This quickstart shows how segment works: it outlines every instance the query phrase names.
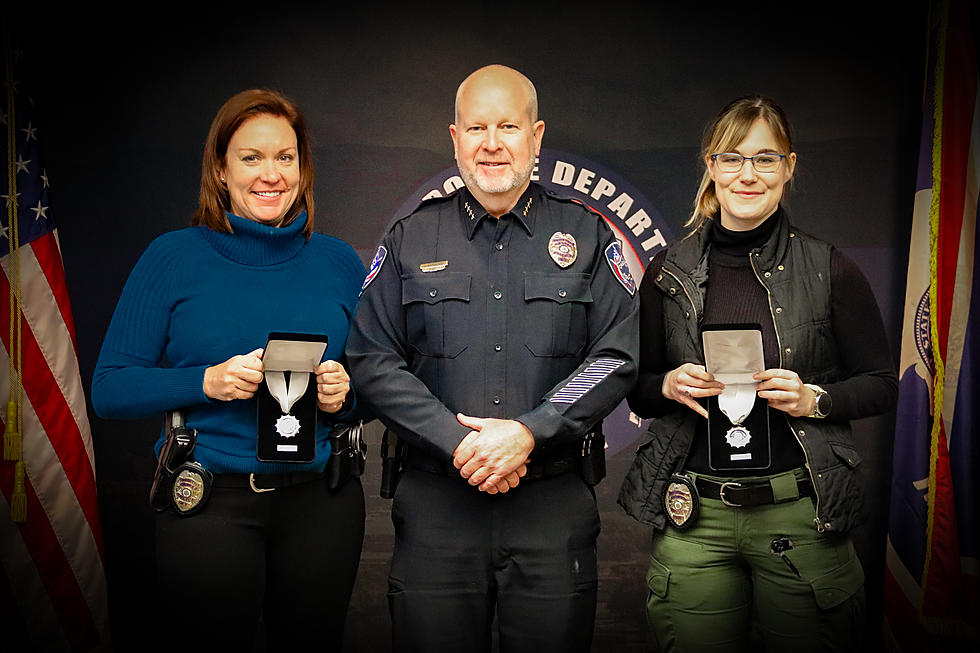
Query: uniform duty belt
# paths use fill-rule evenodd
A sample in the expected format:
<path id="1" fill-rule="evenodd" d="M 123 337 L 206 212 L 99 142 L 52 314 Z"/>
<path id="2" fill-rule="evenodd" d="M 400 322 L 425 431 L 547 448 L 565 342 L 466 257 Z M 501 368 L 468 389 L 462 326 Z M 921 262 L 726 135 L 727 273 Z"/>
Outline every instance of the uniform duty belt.
<path id="1" fill-rule="evenodd" d="M 742 483 L 735 481 L 720 482 L 699 476 L 694 480 L 700 497 L 720 500 L 728 506 L 737 507 L 749 507 L 777 503 L 774 497 L 772 486 L 769 482 Z M 786 500 L 794 500 L 798 498 L 813 496 L 813 489 L 810 479 L 797 479 L 798 496 Z"/>

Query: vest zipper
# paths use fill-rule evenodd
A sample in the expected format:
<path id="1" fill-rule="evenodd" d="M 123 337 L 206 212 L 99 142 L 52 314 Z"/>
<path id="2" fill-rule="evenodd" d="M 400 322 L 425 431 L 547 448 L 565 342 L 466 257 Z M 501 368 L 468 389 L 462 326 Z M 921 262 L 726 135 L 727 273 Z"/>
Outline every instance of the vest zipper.
<path id="1" fill-rule="evenodd" d="M 790 422 L 788 416 L 786 416 L 786 421 L 789 428 L 802 450 L 806 461 L 805 466 L 810 477 L 816 501 L 814 522 L 816 526 L 816 530 L 822 534 L 825 530 L 822 521 L 819 517 L 820 497 L 817 484 L 815 480 L 807 450 L 803 444 L 796 430 Z M 772 305 L 772 297 L 770 289 L 763 281 L 756 268 L 754 260 L 755 256 L 750 252 L 749 257 L 750 266 L 756 278 L 766 291 L 770 313 L 773 322 L 774 332 L 776 336 L 779 356 L 779 367 L 783 368 L 783 350 L 778 327 Z"/>
<path id="2" fill-rule="evenodd" d="M 678 284 L 681 288 L 691 305 L 693 314 L 695 318 L 695 322 L 697 322 L 699 318 L 696 306 L 690 294 L 682 281 L 674 274 L 669 270 L 665 268 L 662 268 L 664 272 L 671 276 Z"/>

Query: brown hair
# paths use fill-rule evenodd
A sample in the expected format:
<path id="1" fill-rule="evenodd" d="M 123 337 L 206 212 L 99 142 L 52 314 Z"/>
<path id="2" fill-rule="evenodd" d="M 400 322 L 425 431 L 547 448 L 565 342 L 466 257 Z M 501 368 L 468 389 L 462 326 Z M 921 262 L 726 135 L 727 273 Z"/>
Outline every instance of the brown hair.
<path id="1" fill-rule="evenodd" d="M 756 120 L 761 119 L 765 121 L 779 144 L 779 153 L 788 156 L 793 152 L 791 130 L 788 119 L 783 109 L 770 98 L 764 96 L 752 95 L 739 98 L 726 105 L 706 128 L 702 141 L 700 156 L 701 165 L 705 166 L 701 182 L 694 201 L 693 211 L 685 226 L 691 226 L 691 233 L 697 231 L 706 220 L 711 218 L 719 212 L 720 206 L 715 193 L 714 184 L 707 169 L 706 161 L 709 156 L 716 153 L 733 151 L 747 136 Z"/>
<path id="2" fill-rule="evenodd" d="M 229 233 L 233 231 L 225 213 L 231 209 L 228 189 L 221 179 L 221 172 L 224 167 L 228 143 L 239 127 L 249 119 L 264 114 L 285 118 L 293 128 L 297 139 L 300 169 L 300 181 L 296 200 L 286 213 L 280 226 L 285 226 L 293 222 L 304 209 L 308 213 L 304 232 L 308 240 L 312 234 L 314 213 L 313 184 L 314 176 L 311 146 L 303 117 L 294 103 L 278 92 L 262 89 L 253 89 L 240 92 L 227 100 L 217 113 L 211 124 L 204 148 L 203 155 L 199 205 L 191 221 L 192 226 L 202 225 L 216 231 Z"/>

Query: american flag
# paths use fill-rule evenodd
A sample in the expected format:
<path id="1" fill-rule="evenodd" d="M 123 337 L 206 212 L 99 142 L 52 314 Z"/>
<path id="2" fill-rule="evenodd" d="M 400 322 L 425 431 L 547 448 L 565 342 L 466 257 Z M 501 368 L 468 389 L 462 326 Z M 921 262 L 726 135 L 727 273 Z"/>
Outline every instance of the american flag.
<path id="1" fill-rule="evenodd" d="M 53 209 L 49 203 L 49 182 L 42 159 L 43 129 L 36 123 L 20 53 L 4 33 L 4 92 L 0 115 L 7 172 L 0 211 L 0 294 L 0 419 L 5 432 L 0 467 L 0 651 L 91 651 L 108 643 L 107 602 L 103 545 L 97 504 L 93 448 L 78 363 L 77 347 Z M 11 412 L 8 398 L 18 409 Z"/>
<path id="2" fill-rule="evenodd" d="M 894 454 L 890 520 L 887 544 L 884 596 L 886 642 L 893 651 L 963 650 L 980 642 L 980 486 L 977 469 L 980 464 L 980 422 L 977 417 L 980 370 L 976 356 L 980 355 L 980 287 L 975 286 L 978 200 L 980 193 L 980 106 L 976 52 L 970 29 L 970 8 L 965 1 L 933 2 L 930 14 L 930 45 L 920 157 L 912 226 L 900 371 L 900 389 Z"/>

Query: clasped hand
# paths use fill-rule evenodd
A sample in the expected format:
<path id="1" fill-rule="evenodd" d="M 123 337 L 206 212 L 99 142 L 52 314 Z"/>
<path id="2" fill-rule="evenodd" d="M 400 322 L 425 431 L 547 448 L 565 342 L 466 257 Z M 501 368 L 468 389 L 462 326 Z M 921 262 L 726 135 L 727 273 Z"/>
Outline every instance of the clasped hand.
<path id="1" fill-rule="evenodd" d="M 517 486 L 526 472 L 528 457 L 534 446 L 533 436 L 526 426 L 515 420 L 470 417 L 459 413 L 456 418 L 463 425 L 473 429 L 463 439 L 454 452 L 453 463 L 463 477 L 472 485 L 490 494 L 503 493 Z"/>
<path id="2" fill-rule="evenodd" d="M 214 400 L 229 401 L 253 397 L 264 377 L 263 349 L 259 348 L 245 355 L 237 355 L 220 364 L 206 368 L 204 375 L 203 389 L 206 396 Z M 326 413 L 336 413 L 341 409 L 350 389 L 350 379 L 344 367 L 337 361 L 328 360 L 320 363 L 314 371 L 317 385 L 317 406 Z"/>
<path id="3" fill-rule="evenodd" d="M 811 415 L 816 397 L 804 384 L 795 371 L 773 368 L 754 374 L 753 378 L 757 383 L 755 388 L 759 397 L 767 400 L 769 406 L 797 417 Z M 707 372 L 704 366 L 692 363 L 685 363 L 666 374 L 662 386 L 663 396 L 688 406 L 703 417 L 708 418 L 708 411 L 694 399 L 718 395 L 724 390 L 724 385 Z"/>

